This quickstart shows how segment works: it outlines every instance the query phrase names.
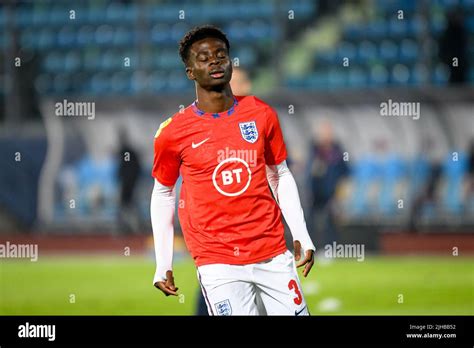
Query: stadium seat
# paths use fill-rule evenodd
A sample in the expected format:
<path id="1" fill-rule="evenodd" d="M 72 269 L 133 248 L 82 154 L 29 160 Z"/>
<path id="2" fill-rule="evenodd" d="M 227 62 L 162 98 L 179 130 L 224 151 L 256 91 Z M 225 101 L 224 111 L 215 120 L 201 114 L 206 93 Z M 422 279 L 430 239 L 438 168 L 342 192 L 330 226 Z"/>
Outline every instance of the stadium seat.
<path id="1" fill-rule="evenodd" d="M 443 174 L 446 184 L 442 199 L 444 208 L 451 213 L 458 214 L 462 212 L 463 205 L 462 204 L 462 190 L 463 180 L 467 171 L 467 157 L 465 153 L 458 151 L 457 161 L 453 159 L 453 151 L 446 156 L 443 165 Z"/>
<path id="2" fill-rule="evenodd" d="M 384 214 L 392 215 L 396 213 L 398 208 L 397 203 L 402 197 L 397 197 L 397 189 L 400 185 L 405 177 L 406 169 L 405 163 L 402 160 L 397 154 L 390 154 L 380 166 L 381 172 L 381 187 L 379 199 L 379 205 L 380 211 Z"/>
<path id="3" fill-rule="evenodd" d="M 378 179 L 379 174 L 377 166 L 374 160 L 367 156 L 353 164 L 352 168 L 354 189 L 349 208 L 351 215 L 362 216 L 370 213 L 373 208 L 370 203 L 369 190 L 371 187 Z"/>
<path id="4" fill-rule="evenodd" d="M 413 40 L 407 39 L 405 39 L 401 41 L 399 53 L 399 61 L 404 64 L 413 62 L 417 60 L 418 59 L 419 49 L 419 45 Z"/>
<path id="5" fill-rule="evenodd" d="M 389 40 L 385 39 L 379 45 L 379 58 L 384 61 L 387 62 L 394 62 L 398 57 L 398 47 L 394 41 Z"/>
<path id="6" fill-rule="evenodd" d="M 63 26 L 59 31 L 57 35 L 57 42 L 58 46 L 63 47 L 72 47 L 76 42 L 76 30 L 71 26 Z"/>
<path id="7" fill-rule="evenodd" d="M 390 82 L 393 84 L 398 85 L 403 85 L 407 84 L 410 80 L 410 70 L 406 65 L 400 64 L 396 64 L 392 67 L 391 72 Z"/>

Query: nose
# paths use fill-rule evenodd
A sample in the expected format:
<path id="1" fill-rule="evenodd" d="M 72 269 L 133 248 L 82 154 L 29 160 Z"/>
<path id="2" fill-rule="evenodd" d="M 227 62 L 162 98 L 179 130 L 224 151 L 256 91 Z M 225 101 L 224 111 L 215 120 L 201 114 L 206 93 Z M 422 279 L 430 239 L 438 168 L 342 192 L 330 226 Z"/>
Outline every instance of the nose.
<path id="1" fill-rule="evenodd" d="M 216 56 L 212 56 L 211 58 L 210 65 L 216 65 L 219 61 L 217 57 Z"/>

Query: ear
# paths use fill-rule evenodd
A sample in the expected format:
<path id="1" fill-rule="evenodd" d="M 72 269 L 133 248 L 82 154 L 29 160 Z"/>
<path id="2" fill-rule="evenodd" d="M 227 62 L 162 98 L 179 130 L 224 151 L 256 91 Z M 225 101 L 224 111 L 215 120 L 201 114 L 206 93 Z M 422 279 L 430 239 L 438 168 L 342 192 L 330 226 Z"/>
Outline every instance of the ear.
<path id="1" fill-rule="evenodd" d="M 186 76 L 187 74 L 188 79 L 192 80 L 196 80 L 195 79 L 192 68 L 187 66 L 185 70 L 186 72 Z"/>

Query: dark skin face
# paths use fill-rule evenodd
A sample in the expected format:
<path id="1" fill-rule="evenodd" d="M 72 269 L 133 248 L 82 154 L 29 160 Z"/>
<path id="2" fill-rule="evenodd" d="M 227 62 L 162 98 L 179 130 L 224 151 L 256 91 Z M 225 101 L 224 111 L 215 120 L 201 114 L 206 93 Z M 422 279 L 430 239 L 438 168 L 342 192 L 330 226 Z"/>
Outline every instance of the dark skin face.
<path id="1" fill-rule="evenodd" d="M 228 110 L 233 105 L 233 94 L 229 83 L 232 76 L 232 64 L 225 43 L 219 39 L 210 37 L 194 42 L 189 49 L 189 57 L 187 62 L 186 71 L 187 76 L 190 80 L 194 80 L 196 85 L 196 92 L 198 103 L 198 107 L 205 112 L 216 113 Z"/>

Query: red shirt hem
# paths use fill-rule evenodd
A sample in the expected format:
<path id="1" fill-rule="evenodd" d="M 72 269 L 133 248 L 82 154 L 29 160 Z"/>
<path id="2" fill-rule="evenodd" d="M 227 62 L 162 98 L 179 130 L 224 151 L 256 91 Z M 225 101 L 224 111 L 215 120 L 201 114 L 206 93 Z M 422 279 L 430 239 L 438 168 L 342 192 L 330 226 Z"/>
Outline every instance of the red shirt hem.
<path id="1" fill-rule="evenodd" d="M 211 264 L 219 264 L 240 265 L 244 265 L 256 263 L 263 261 L 281 254 L 288 250 L 285 244 L 285 246 L 274 251 L 268 254 L 263 255 L 258 257 L 254 259 L 247 259 L 240 261 L 236 258 L 231 258 L 217 262 L 217 261 L 208 260 L 204 257 L 198 257 L 203 261 L 195 261 L 196 266 L 198 267 Z"/>

